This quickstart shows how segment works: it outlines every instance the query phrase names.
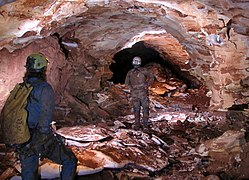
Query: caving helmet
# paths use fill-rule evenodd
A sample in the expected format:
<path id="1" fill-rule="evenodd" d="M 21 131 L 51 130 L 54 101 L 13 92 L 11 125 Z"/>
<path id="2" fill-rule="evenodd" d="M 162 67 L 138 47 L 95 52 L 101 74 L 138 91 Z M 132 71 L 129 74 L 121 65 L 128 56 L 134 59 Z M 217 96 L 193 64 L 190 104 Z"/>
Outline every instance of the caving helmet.
<path id="1" fill-rule="evenodd" d="M 44 71 L 44 70 L 47 66 L 48 62 L 45 56 L 40 53 L 35 53 L 37 54 L 32 54 L 27 57 L 26 66 L 26 67 L 28 71 L 39 72 Z"/>
<path id="2" fill-rule="evenodd" d="M 142 61 L 140 57 L 137 56 L 133 58 L 132 65 L 135 67 L 140 67 L 141 65 L 141 61 Z"/>

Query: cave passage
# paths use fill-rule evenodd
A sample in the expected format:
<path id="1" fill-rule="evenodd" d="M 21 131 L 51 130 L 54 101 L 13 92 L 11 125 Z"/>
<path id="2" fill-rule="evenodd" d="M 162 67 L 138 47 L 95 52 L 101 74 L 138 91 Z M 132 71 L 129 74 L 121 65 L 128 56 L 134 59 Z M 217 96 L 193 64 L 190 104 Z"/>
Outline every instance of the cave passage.
<path id="1" fill-rule="evenodd" d="M 133 45 L 132 48 L 127 48 L 122 50 L 115 54 L 113 60 L 114 58 L 115 63 L 112 63 L 109 68 L 113 73 L 113 77 L 109 80 L 112 81 L 115 85 L 119 83 L 124 84 L 126 75 L 127 74 L 129 70 L 133 68 L 132 63 L 132 61 L 133 57 L 137 56 L 141 57 L 142 61 L 141 67 L 142 66 L 144 66 L 149 63 L 154 62 L 159 64 L 166 69 L 169 69 L 172 73 L 174 77 L 181 80 L 186 84 L 188 88 L 198 88 L 202 85 L 201 84 L 198 79 L 194 77 L 189 74 L 189 72 L 185 72 L 181 71 L 179 66 L 171 63 L 169 60 L 162 58 L 158 52 L 152 48 L 148 47 L 146 47 L 143 41 L 140 41 Z"/>

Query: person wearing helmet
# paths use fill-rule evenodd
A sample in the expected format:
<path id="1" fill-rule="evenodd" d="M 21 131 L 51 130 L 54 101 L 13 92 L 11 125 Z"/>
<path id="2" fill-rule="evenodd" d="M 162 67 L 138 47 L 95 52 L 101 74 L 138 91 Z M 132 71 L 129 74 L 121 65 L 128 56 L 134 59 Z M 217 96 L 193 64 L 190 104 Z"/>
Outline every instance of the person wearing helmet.
<path id="1" fill-rule="evenodd" d="M 132 63 L 132 64 L 134 68 L 129 71 L 128 72 L 126 76 L 125 83 L 130 88 L 131 92 L 131 97 L 133 109 L 135 117 L 135 121 L 134 130 L 139 130 L 142 126 L 145 131 L 149 130 L 148 129 L 149 109 L 149 98 L 148 87 L 153 83 L 154 79 L 153 75 L 145 69 L 141 67 L 141 65 L 142 61 L 140 57 L 137 56 L 133 58 Z M 140 118 L 141 106 L 143 107 L 143 112 L 142 123 L 141 125 Z"/>
<path id="2" fill-rule="evenodd" d="M 27 106 L 28 116 L 27 120 L 31 137 L 29 141 L 21 146 L 17 150 L 18 154 L 19 153 L 22 171 L 21 173 L 22 179 L 27 180 L 31 180 L 39 179 L 38 170 L 39 162 L 39 158 L 47 158 L 57 163 L 62 165 L 61 179 L 69 180 L 74 178 L 76 170 L 77 163 L 77 159 L 73 152 L 67 148 L 62 142 L 62 141 L 56 133 L 54 133 L 50 125 L 51 125 L 52 120 L 55 107 L 55 103 L 54 92 L 52 87 L 46 80 L 46 70 L 48 62 L 44 55 L 40 53 L 35 53 L 37 54 L 32 54 L 27 57 L 26 66 L 26 73 L 24 77 L 24 82 L 31 84 L 33 88 L 29 96 Z"/>

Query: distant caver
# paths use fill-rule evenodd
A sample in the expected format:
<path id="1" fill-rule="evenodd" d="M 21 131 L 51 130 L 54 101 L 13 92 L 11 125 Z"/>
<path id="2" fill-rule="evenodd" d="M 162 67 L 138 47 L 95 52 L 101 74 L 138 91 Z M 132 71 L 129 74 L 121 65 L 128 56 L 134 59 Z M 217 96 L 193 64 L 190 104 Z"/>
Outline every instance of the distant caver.
<path id="1" fill-rule="evenodd" d="M 154 76 L 152 74 L 142 67 L 140 67 L 141 65 L 141 61 L 142 61 L 140 57 L 134 57 L 132 63 L 134 67 L 134 69 L 132 69 L 128 72 L 126 77 L 125 84 L 127 84 L 131 91 L 131 96 L 134 113 L 135 117 L 135 121 L 134 130 L 138 130 L 143 126 L 144 130 L 148 130 L 149 109 L 149 100 L 148 87 L 152 84 L 154 80 Z M 143 108 L 143 115 L 142 119 L 143 123 L 141 126 L 140 117 L 141 105 Z"/>

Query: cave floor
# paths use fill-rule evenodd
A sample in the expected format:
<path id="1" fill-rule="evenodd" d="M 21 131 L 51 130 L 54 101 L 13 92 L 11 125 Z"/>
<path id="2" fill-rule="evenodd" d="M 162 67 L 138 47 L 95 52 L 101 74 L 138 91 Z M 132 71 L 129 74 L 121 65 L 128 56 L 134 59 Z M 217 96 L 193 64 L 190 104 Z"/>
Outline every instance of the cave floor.
<path id="1" fill-rule="evenodd" d="M 111 167 L 105 167 L 99 172 L 87 175 L 79 175 L 74 178 L 79 180 L 88 179 L 98 180 L 105 179 L 194 179 L 241 179 L 249 177 L 247 172 L 249 159 L 246 155 L 248 150 L 244 150 L 248 145 L 247 141 L 248 139 L 247 133 L 248 129 L 248 119 L 239 110 L 229 114 L 234 118 L 227 118 L 228 113 L 224 111 L 208 111 L 208 98 L 197 93 L 187 97 L 167 97 L 153 96 L 150 102 L 160 102 L 160 105 L 153 105 L 150 111 L 150 128 L 148 132 L 141 132 L 139 136 L 149 138 L 158 137 L 164 142 L 153 150 L 160 150 L 167 160 L 167 163 L 161 166 L 156 163 L 160 160 L 154 159 L 154 165 L 149 164 L 153 161 L 144 160 L 142 166 L 140 160 L 139 163 L 136 156 L 132 161 L 119 168 Z M 5 146 L 1 143 L 0 164 L 0 179 L 8 179 L 19 176 L 20 171 L 20 167 L 17 155 L 12 150 L 6 150 Z M 117 118 L 115 122 L 111 121 L 94 123 L 94 127 L 100 127 L 106 130 L 125 132 L 132 135 L 129 137 L 132 143 L 140 143 L 137 133 L 132 130 L 133 118 L 132 114 L 127 116 Z M 96 143 L 84 147 L 84 150 L 88 148 L 98 150 L 103 150 L 111 140 L 107 138 L 103 138 L 100 143 L 96 139 Z M 222 146 L 217 144 L 216 140 L 226 132 L 233 132 L 229 135 L 240 134 L 233 142 L 230 136 L 223 138 Z M 159 152 L 157 151 L 152 151 L 155 146 L 151 146 L 147 151 L 143 151 L 150 159 L 155 157 L 152 152 Z M 132 141 L 132 137 L 137 138 L 139 141 Z M 123 125 L 116 126 L 116 121 Z M 88 121 L 87 126 L 92 125 Z M 160 166 L 159 170 L 154 167 Z M 72 143 L 69 147 L 73 149 Z M 66 126 L 65 124 L 59 126 Z"/>

